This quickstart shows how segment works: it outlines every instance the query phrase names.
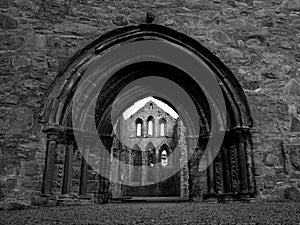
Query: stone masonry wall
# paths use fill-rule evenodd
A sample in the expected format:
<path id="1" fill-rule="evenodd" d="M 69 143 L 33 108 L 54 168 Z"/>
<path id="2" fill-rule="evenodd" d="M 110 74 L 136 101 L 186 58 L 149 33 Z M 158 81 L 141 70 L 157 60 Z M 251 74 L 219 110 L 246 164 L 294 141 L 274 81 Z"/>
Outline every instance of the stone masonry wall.
<path id="1" fill-rule="evenodd" d="M 241 0 L 237 1 L 231 0 L 176 0 L 122 1 L 72 0 L 0 0 L 0 200 L 17 198 L 29 200 L 31 195 L 40 194 L 45 154 L 45 140 L 38 122 L 38 114 L 56 76 L 73 54 L 103 33 L 121 26 L 144 23 L 146 11 L 152 11 L 156 16 L 154 23 L 164 25 L 184 33 L 199 41 L 222 60 L 234 73 L 243 87 L 248 98 L 255 124 L 254 135 L 255 158 L 258 193 L 263 198 L 281 198 L 284 194 L 284 189 L 291 186 L 300 187 L 299 153 L 300 149 L 300 51 L 300 0 Z M 290 195 L 286 192 L 285 197 Z"/>
<path id="2" fill-rule="evenodd" d="M 174 130 L 176 123 L 176 119 L 171 116 L 166 112 L 154 103 L 155 102 L 150 101 L 145 104 L 145 106 L 140 109 L 126 120 L 123 120 L 121 124 L 121 138 L 122 144 L 127 146 L 127 148 L 132 148 L 136 143 L 140 147 L 142 151 L 147 150 L 146 147 L 151 141 L 157 149 L 164 143 L 167 143 L 171 147 L 173 147 L 174 137 Z M 154 119 L 154 132 L 153 136 L 149 136 L 147 132 L 148 127 L 147 126 L 147 120 L 151 115 Z M 143 129 L 141 138 L 136 136 L 136 122 L 137 118 L 143 120 Z M 165 136 L 160 138 L 160 132 L 159 121 L 162 117 L 166 122 L 165 132 Z M 153 109 L 150 109 L 150 104 L 152 104 Z"/>

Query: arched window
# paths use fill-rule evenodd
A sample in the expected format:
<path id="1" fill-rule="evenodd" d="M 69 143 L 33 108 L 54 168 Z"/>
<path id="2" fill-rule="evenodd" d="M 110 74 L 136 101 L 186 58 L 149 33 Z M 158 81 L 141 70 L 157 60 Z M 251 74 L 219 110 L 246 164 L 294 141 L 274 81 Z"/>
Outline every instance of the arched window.
<path id="1" fill-rule="evenodd" d="M 165 167 L 166 166 L 168 166 L 170 162 L 168 161 L 169 149 L 168 145 L 164 144 L 163 144 L 160 149 L 160 161 L 161 165 Z"/>
<path id="2" fill-rule="evenodd" d="M 143 125 L 142 127 L 143 123 L 143 122 L 139 117 L 136 121 L 136 136 L 142 136 L 142 129 Z"/>
<path id="3" fill-rule="evenodd" d="M 151 116 L 150 116 L 147 121 L 148 125 L 148 133 L 147 131 L 148 135 L 153 136 L 154 134 L 154 118 Z"/>
<path id="4" fill-rule="evenodd" d="M 161 154 L 161 165 L 163 166 L 167 166 L 168 165 L 167 152 L 166 150 L 163 150 Z"/>
<path id="5" fill-rule="evenodd" d="M 149 109 L 152 110 L 153 110 L 153 103 L 150 103 L 149 105 Z"/>
<path id="6" fill-rule="evenodd" d="M 160 119 L 159 124 L 160 128 L 159 126 L 160 131 L 159 129 L 160 135 L 161 136 L 165 136 L 166 134 L 165 130 L 166 128 L 166 123 L 165 119 Z"/>

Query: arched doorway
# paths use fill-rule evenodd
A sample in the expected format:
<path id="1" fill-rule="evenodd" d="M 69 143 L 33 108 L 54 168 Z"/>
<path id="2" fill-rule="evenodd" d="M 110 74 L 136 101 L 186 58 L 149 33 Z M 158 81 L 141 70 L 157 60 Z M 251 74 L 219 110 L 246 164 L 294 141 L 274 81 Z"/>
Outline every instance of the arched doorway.
<path id="1" fill-rule="evenodd" d="M 137 26 L 130 26 L 115 30 L 104 35 L 76 54 L 64 71 L 60 73 L 45 104 L 40 120 L 45 124 L 44 130 L 47 134 L 47 154 L 44 174 L 43 193 L 47 194 L 68 193 L 72 191 L 74 177 L 72 173 L 74 161 L 74 149 L 79 148 L 84 157 L 80 169 L 80 195 L 86 195 L 93 192 L 96 202 L 104 203 L 108 201 L 109 180 L 111 168 L 110 154 L 113 147 L 122 148 L 121 141 L 114 143 L 113 126 L 122 113 L 127 107 L 143 97 L 153 95 L 160 99 L 173 105 L 181 116 L 186 127 L 186 133 L 185 140 L 189 161 L 188 165 L 183 166 L 188 174 L 188 194 L 191 199 L 246 199 L 254 196 L 255 190 L 253 167 L 251 134 L 252 120 L 251 115 L 244 92 L 231 71 L 214 55 L 196 41 L 183 34 L 162 26 L 150 24 L 144 24 Z M 159 82 L 154 86 L 135 85 L 130 87 L 130 83 L 149 78 L 167 80 L 182 89 L 193 103 L 193 107 L 186 101 L 182 100 L 182 96 L 167 88 L 159 86 Z M 102 173 L 89 182 L 88 166 L 90 154 Z M 57 161 L 56 147 L 57 143 L 63 143 L 65 147 L 61 161 Z M 210 140 L 221 134 L 225 136 L 220 147 L 211 145 Z M 214 84 L 209 84 L 210 80 L 214 80 L 224 98 L 222 102 L 214 93 Z M 205 170 L 201 170 L 201 159 L 205 156 L 208 166 Z M 89 188 L 87 183 L 93 183 L 95 188 Z M 214 151 L 218 153 L 215 158 L 210 154 Z M 128 86 L 126 93 L 121 91 Z M 90 128 L 97 130 L 96 135 Z M 208 162 L 214 158 L 213 164 Z M 78 135 L 80 140 L 78 145 Z"/>

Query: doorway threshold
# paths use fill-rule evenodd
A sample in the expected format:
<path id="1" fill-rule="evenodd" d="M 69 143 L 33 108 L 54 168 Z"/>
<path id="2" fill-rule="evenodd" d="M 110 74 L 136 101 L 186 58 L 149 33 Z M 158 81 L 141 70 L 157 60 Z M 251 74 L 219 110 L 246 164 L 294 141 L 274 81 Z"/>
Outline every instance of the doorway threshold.
<path id="1" fill-rule="evenodd" d="M 138 202 L 185 202 L 189 201 L 189 198 L 187 197 L 175 197 L 146 197 L 142 196 L 140 197 L 127 197 L 115 199 L 111 199 L 110 203 L 111 202 L 128 202 L 126 203 L 133 202 L 131 203 Z"/>

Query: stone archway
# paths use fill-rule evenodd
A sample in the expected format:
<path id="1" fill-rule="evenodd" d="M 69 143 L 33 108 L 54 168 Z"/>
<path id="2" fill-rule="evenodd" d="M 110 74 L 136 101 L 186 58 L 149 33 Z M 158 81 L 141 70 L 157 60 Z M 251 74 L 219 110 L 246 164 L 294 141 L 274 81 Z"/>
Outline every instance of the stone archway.
<path id="1" fill-rule="evenodd" d="M 41 122 L 45 125 L 44 130 L 47 134 L 47 152 L 42 193 L 51 195 L 74 192 L 74 164 L 79 165 L 77 169 L 78 191 L 81 196 L 85 196 L 89 193 L 94 193 L 95 202 L 104 203 L 108 201 L 108 191 L 110 167 L 110 159 L 98 151 L 101 147 L 103 152 L 110 152 L 114 143 L 113 125 L 124 109 L 143 97 L 157 93 L 153 87 L 132 87 L 124 94 L 119 95 L 122 89 L 134 81 L 152 76 L 163 78 L 169 80 L 177 85 L 187 93 L 196 108 L 195 112 L 179 97 L 162 88 L 157 97 L 176 106 L 177 110 L 182 117 L 187 130 L 185 138 L 189 155 L 191 159 L 187 167 L 189 174 L 189 198 L 194 199 L 200 198 L 205 200 L 214 199 L 224 200 L 229 199 L 245 199 L 255 196 L 255 186 L 253 168 L 251 132 L 252 120 L 248 104 L 242 88 L 232 73 L 218 58 L 196 41 L 183 34 L 162 26 L 150 24 L 144 24 L 137 26 L 130 26 L 115 30 L 104 35 L 76 54 L 64 70 L 58 76 L 44 107 L 41 117 Z M 213 163 L 204 171 L 199 171 L 199 163 L 209 142 L 210 138 L 217 136 L 219 132 L 225 134 L 225 139 Z M 224 97 L 224 104 L 211 94 L 207 94 L 208 90 L 202 89 L 211 78 L 216 80 Z M 95 160 L 105 175 L 96 175 L 90 180 L 88 154 L 95 154 Z M 81 108 L 76 111 L 78 117 L 72 117 L 76 92 Z M 80 160 L 74 156 L 78 147 L 84 157 Z M 80 144 L 76 143 L 74 136 L 79 133 L 81 138 Z M 97 139 L 101 140 L 102 146 L 91 146 Z M 81 118 L 85 121 L 79 125 L 74 127 L 74 123 Z M 88 130 L 96 124 L 97 134 Z M 221 107 L 222 103 L 227 106 L 225 112 Z M 190 57 L 191 61 L 181 60 L 185 57 Z M 121 149 L 123 143 L 115 143 Z M 93 188 L 88 188 L 88 183 L 92 183 Z M 216 118 L 216 122 L 213 126 L 212 119 Z M 117 54 L 125 50 L 126 54 Z M 63 147 L 58 151 L 58 144 Z M 89 95 L 94 97 L 89 101 Z M 100 86 L 101 90 L 94 88 Z M 223 123 L 226 118 L 228 123 Z"/>

